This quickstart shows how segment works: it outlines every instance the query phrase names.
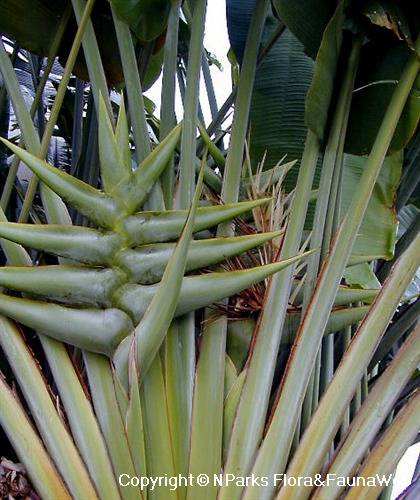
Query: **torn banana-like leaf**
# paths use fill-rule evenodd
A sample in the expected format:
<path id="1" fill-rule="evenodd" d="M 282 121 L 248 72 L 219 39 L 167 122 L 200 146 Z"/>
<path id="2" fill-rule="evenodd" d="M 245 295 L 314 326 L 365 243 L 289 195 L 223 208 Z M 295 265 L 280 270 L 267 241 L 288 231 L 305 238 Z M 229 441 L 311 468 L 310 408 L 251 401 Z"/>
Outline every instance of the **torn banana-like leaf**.
<path id="1" fill-rule="evenodd" d="M 76 261 L 86 263 L 93 265 L 100 265 L 111 264 L 113 255 L 122 247 L 122 239 L 115 233 L 102 233 L 93 229 L 68 225 L 41 225 L 25 224 L 6 222 L 0 222 L 0 237 L 33 249 L 50 253 Z"/>
<path id="2" fill-rule="evenodd" d="M 102 192 L 51 165 L 25 150 L 3 139 L 1 139 L 41 180 L 64 200 L 72 205 L 91 221 L 101 227 L 113 228 L 117 220 L 122 216 L 126 215 L 124 207 L 118 200 L 114 199 Z"/>
<path id="3" fill-rule="evenodd" d="M 29 267 L 6 267 L 0 268 L 0 285 L 13 290 L 42 297 L 46 297 L 60 302 L 72 304 L 82 304 L 100 307 L 111 307 L 111 299 L 114 292 L 125 283 L 126 276 L 123 272 L 116 269 L 91 268 L 86 266 L 56 265 L 51 266 Z"/>
<path id="4" fill-rule="evenodd" d="M 225 259 L 249 250 L 279 236 L 283 231 L 247 235 L 244 236 L 197 240 L 191 242 L 188 250 L 186 266 L 186 272 L 201 269 L 219 263 Z M 126 249 L 121 251 L 114 260 L 115 264 L 125 271 L 133 282 L 141 284 L 153 284 L 158 282 L 162 277 L 170 257 L 174 251 L 175 243 L 157 243 L 142 246 L 135 249 Z"/>
<path id="5" fill-rule="evenodd" d="M 405 40 L 411 50 L 415 50 L 407 15 L 408 12 L 403 9 L 399 6 L 399 2 L 370 0 L 365 5 L 362 12 L 374 24 L 392 31 L 399 40 Z M 415 5 L 414 1 L 411 5 Z"/>
<path id="6" fill-rule="evenodd" d="M 179 236 L 187 218 L 188 210 L 170 210 L 162 212 L 142 212 L 132 216 L 126 217 L 121 221 L 120 231 L 125 235 L 128 245 L 132 247 L 144 244 L 156 242 L 172 241 L 176 240 Z M 268 202 L 268 198 L 258 200 L 228 204 L 199 207 L 196 214 L 193 231 L 196 232 L 213 227 L 220 223 L 248 212 L 254 208 Z"/>
<path id="7" fill-rule="evenodd" d="M 277 272 L 307 256 L 310 252 L 306 253 L 281 261 L 244 270 L 211 273 L 198 276 L 188 276 L 183 278 L 175 313 L 176 317 L 214 303 L 241 291 L 254 284 L 267 278 Z M 134 323 L 138 323 L 144 315 L 159 285 L 143 285 L 127 284 L 120 288 L 114 296 L 114 306 L 126 311 L 133 319 Z"/>
<path id="8" fill-rule="evenodd" d="M 38 330 L 55 339 L 89 351 L 105 354 L 110 356 L 123 339 L 133 331 L 134 326 L 128 315 L 118 309 L 112 308 L 103 310 L 72 308 L 61 305 L 11 297 L 0 293 L 0 313 L 5 315 L 31 328 Z"/>

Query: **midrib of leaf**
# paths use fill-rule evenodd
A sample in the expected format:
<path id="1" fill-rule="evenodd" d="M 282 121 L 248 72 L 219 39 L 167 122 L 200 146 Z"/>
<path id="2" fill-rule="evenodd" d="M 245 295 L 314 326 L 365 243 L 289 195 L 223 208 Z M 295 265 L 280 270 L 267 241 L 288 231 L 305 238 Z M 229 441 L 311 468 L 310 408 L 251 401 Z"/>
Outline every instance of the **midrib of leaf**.
<path id="1" fill-rule="evenodd" d="M 171 131 L 174 126 L 176 121 L 175 110 L 175 94 L 176 76 L 179 23 L 179 15 L 181 0 L 177 0 L 172 2 L 168 23 L 166 38 L 167 42 L 164 47 L 164 58 L 162 82 L 160 125 L 160 139 L 162 140 Z M 173 158 L 168 164 L 161 178 L 163 195 L 166 208 L 171 208 L 173 202 L 174 180 L 174 162 Z"/>
<path id="2" fill-rule="evenodd" d="M 191 436 L 188 473 L 197 478 L 200 474 L 207 474 L 210 479 L 220 473 L 222 454 L 223 432 L 223 410 L 225 371 L 225 351 L 219 347 L 222 342 L 219 337 L 225 337 L 227 333 L 222 330 L 227 327 L 224 318 L 210 319 L 214 311 L 207 310 L 207 315 L 200 345 L 200 352 L 196 370 L 192 413 Z M 199 497 L 201 488 L 193 483 L 188 485 L 186 498 L 193 499 Z M 209 498 L 216 498 L 217 486 L 213 481 L 206 492 Z"/>
<path id="3" fill-rule="evenodd" d="M 90 352 L 84 351 L 83 354 L 88 376 L 95 413 L 97 419 L 101 429 L 102 434 L 107 445 L 115 476 L 116 478 L 121 474 L 129 474 L 129 476 L 136 476 L 136 471 L 128 441 L 127 432 L 125 428 L 123 418 L 120 412 L 117 396 L 115 391 L 111 366 L 108 358 L 102 355 Z M 123 498 L 141 499 L 141 490 L 133 488 L 125 488 L 121 486 L 120 493 Z"/>
<path id="4" fill-rule="evenodd" d="M 93 89 L 93 94 L 97 113 L 99 113 L 99 96 L 102 95 L 103 97 L 108 96 L 108 89 L 104 69 L 101 60 L 98 46 L 92 23 L 90 17 L 87 21 L 82 42 L 88 70 Z M 80 26 L 86 5 L 85 0 L 72 0 L 73 9 L 78 22 Z M 112 121 L 112 112 L 109 98 L 106 102 L 106 107 L 110 118 Z M 95 0 L 88 0 L 93 4 Z"/>
<path id="5" fill-rule="evenodd" d="M 331 243 L 333 221 L 337 219 L 337 212 L 339 208 L 337 201 L 337 193 L 343 159 L 343 147 L 351 100 L 362 40 L 360 35 L 353 45 L 348 62 L 346 66 L 334 116 L 333 116 L 322 164 L 322 168 L 311 238 L 311 249 L 315 249 L 315 253 L 309 257 L 308 266 L 304 286 L 303 311 L 307 307 L 321 266 L 326 257 L 327 251 Z M 320 384 L 321 371 L 314 369 L 311 375 L 303 405 L 300 425 L 296 431 L 296 436 L 305 428 L 312 414 L 312 408 L 316 406 Z M 329 366 L 329 376 L 331 376 L 333 363 L 331 358 L 333 337 L 323 339 L 323 353 L 325 369 L 322 373 L 324 380 Z M 339 49 L 333 52 L 336 58 L 334 62 L 336 66 L 339 53 Z M 314 399 L 314 386 L 317 386 L 317 398 Z M 336 180 L 334 194 L 331 188 Z M 324 34 L 323 45 L 327 43 Z M 321 363 L 321 357 L 314 364 Z M 330 228 L 327 233 L 328 220 Z M 330 43 L 335 45 L 334 38 Z M 315 88 L 313 83 L 311 89 Z"/>
<path id="6" fill-rule="evenodd" d="M 261 439 L 265 422 L 273 375 L 291 288 L 293 280 L 294 266 L 290 266 L 272 278 L 265 302 L 261 320 L 254 348 L 247 369 L 247 376 L 239 402 L 230 438 L 225 467 L 225 473 L 231 473 L 237 475 L 247 475 L 251 467 Z M 308 132 L 304 153 L 301 163 L 296 190 L 291 209 L 291 214 L 282 248 L 281 258 L 286 258 L 297 253 L 300 245 L 304 223 L 319 151 L 319 142 L 314 133 Z M 241 488 L 231 483 L 222 487 L 220 491 L 220 498 L 240 498 Z"/>
<path id="7" fill-rule="evenodd" d="M 165 372 L 169 423 L 172 436 L 172 441 L 176 473 L 186 474 L 188 466 L 188 458 L 191 427 L 191 418 L 195 364 L 195 315 L 192 313 L 175 321 L 166 338 L 165 349 L 166 368 Z M 199 0 L 194 3 L 191 21 L 191 32 L 186 80 L 186 89 L 184 107 L 183 127 L 181 139 L 181 153 L 179 163 L 179 186 L 174 200 L 169 200 L 178 208 L 189 208 L 193 199 L 195 184 L 195 176 L 197 116 L 199 107 L 199 93 L 201 62 L 203 50 L 203 41 L 207 4 L 207 0 Z M 168 107 L 166 113 L 171 113 L 173 104 L 169 99 L 164 103 Z M 173 75 L 168 72 L 166 84 L 169 85 Z M 166 181 L 174 175 L 167 174 Z M 189 15 L 188 4 L 184 7 Z M 176 57 L 175 50 L 171 56 Z M 204 163 L 202 167 L 204 175 Z"/>
<path id="8" fill-rule="evenodd" d="M 137 164 L 144 160 L 150 152 L 150 143 L 146 120 L 141 84 L 130 30 L 126 23 L 120 20 L 116 14 L 114 8 L 111 2 L 111 7 L 119 48 L 124 75 L 125 82 L 133 133 L 133 139 L 135 146 Z"/>

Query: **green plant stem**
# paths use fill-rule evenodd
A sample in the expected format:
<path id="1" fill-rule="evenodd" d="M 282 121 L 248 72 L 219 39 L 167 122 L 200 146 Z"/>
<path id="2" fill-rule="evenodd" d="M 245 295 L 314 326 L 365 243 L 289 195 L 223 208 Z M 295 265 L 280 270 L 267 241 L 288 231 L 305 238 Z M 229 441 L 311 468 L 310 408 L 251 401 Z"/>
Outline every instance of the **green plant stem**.
<path id="1" fill-rule="evenodd" d="M 392 409 L 399 395 L 409 380 L 420 358 L 420 352 L 417 346 L 418 339 L 414 330 L 407 340 L 401 347 L 393 360 L 384 373 L 377 382 L 363 405 L 361 410 L 356 416 L 341 443 L 339 448 L 324 472 L 324 474 L 335 474 L 342 477 L 352 477 L 360 462 L 365 454 L 366 444 L 373 441 L 385 418 Z M 331 498 L 339 497 L 344 488 L 332 483 L 318 489 L 312 498 L 319 500 L 326 497 Z"/>
<path id="2" fill-rule="evenodd" d="M 9 74 L 10 66 L 5 60 L 5 67 L 1 70 L 5 69 L 7 76 L 6 84 L 24 136 L 27 149 L 42 158 L 46 156 L 49 144 L 66 91 L 67 86 L 80 45 L 82 36 L 86 25 L 90 17 L 90 13 L 95 0 L 89 0 L 85 10 L 81 15 L 81 20 L 79 29 L 76 35 L 76 38 L 69 56 L 63 76 L 59 86 L 49 120 L 40 146 L 30 115 L 27 110 L 21 95 L 17 90 L 19 86 L 14 75 Z M 43 201 L 49 222 L 69 224 L 70 220 L 64 204 L 59 197 L 43 184 L 42 191 Z M 20 220 L 26 220 L 35 192 L 37 181 L 35 177 L 32 178 L 25 202 L 20 216 Z M 0 66 L 3 62 L 1 56 L 4 51 L 3 46 L 0 50 Z M 55 43 L 58 43 L 59 37 Z M 64 29 L 64 25 L 60 28 Z"/>
<path id="3" fill-rule="evenodd" d="M 191 436 L 191 442 L 188 473 L 196 477 L 203 473 L 212 478 L 220 473 L 223 438 L 223 413 L 225 370 L 225 351 L 219 347 L 226 344 L 226 322 L 223 317 L 211 320 L 212 310 L 206 310 L 206 321 L 200 343 L 200 351 L 195 380 Z M 194 499 L 200 496 L 200 488 L 193 484 L 188 487 L 187 498 Z M 216 497 L 217 485 L 213 481 L 206 492 L 210 499 Z"/>
<path id="4" fill-rule="evenodd" d="M 332 168 L 331 175 L 331 181 L 328 198 L 328 208 L 324 216 L 325 226 L 322 233 L 323 237 L 321 249 L 321 262 L 325 261 L 333 236 L 338 228 L 340 220 L 341 192 L 341 183 L 343 175 L 344 148 L 351 103 L 354 89 L 354 85 L 364 37 L 364 33 L 360 33 L 352 39 L 352 46 L 345 71 L 336 108 L 334 113 L 333 124 L 330 131 L 331 136 L 326 149 L 329 153 Z M 324 175 L 325 161 L 322 168 L 322 175 Z M 318 201 L 322 198 L 321 194 L 318 198 Z M 315 232 L 319 229 L 315 228 L 312 230 Z"/>
<path id="5" fill-rule="evenodd" d="M 368 371 L 370 371 L 374 368 L 376 364 L 380 362 L 385 355 L 391 350 L 393 345 L 397 343 L 407 331 L 415 326 L 420 316 L 420 299 L 418 298 L 404 313 L 402 317 L 397 319 L 390 327 L 384 336 L 369 365 Z"/>
<path id="6" fill-rule="evenodd" d="M 69 18 L 71 13 L 70 4 L 66 9 L 59 26 L 51 47 L 46 66 L 44 70 L 38 86 L 29 112 L 31 118 L 32 120 L 41 100 L 45 86 L 50 74 L 51 69 L 54 63 L 57 52 Z M 12 191 L 20 161 L 18 157 L 14 157 L 3 190 L 0 202 L 0 206 L 4 209 L 6 208 Z M 23 147 L 23 141 L 21 139 L 18 146 Z M 1 90 L 5 90 L 4 86 Z"/>
<path id="7" fill-rule="evenodd" d="M 145 376 L 140 389 L 145 435 L 145 439 L 147 467 L 147 475 L 150 477 L 171 477 L 176 476 L 176 470 L 174 465 L 173 446 L 169 426 L 169 417 L 165 397 L 165 390 L 162 365 L 159 353 L 153 360 L 148 371 Z M 153 492 L 149 490 L 147 493 L 148 498 L 175 500 L 178 498 L 177 491 L 167 488 L 159 488 Z"/>
<path id="8" fill-rule="evenodd" d="M 225 203 L 237 201 L 239 194 L 242 165 L 242 161 L 246 139 L 250 106 L 261 37 L 268 9 L 268 2 L 264 0 L 257 3 L 252 19 L 247 40 L 243 65 L 241 70 L 236 99 L 232 133 L 225 165 L 221 195 Z M 220 358 L 226 347 L 226 335 L 227 321 L 226 317 L 221 317 L 215 326 L 218 331 L 214 333 L 217 339 L 217 346 L 214 347 L 214 351 L 224 363 L 224 358 Z M 228 223 L 219 226 L 218 235 L 224 236 L 233 235 L 233 226 Z"/>
<path id="9" fill-rule="evenodd" d="M 268 0 L 260 0 L 256 3 L 247 39 L 243 64 L 241 69 L 236 100 L 235 101 L 235 109 L 230 143 L 224 171 L 224 178 L 221 196 L 224 202 L 232 202 L 238 199 L 241 174 L 246 136 L 248 128 L 248 119 L 252 95 L 252 91 L 260 46 L 260 42 L 269 4 Z"/>
<path id="10" fill-rule="evenodd" d="M 224 172 L 221 196 L 224 202 L 230 202 L 237 201 L 239 195 L 241 174 L 250 107 L 261 38 L 267 14 L 269 2 L 262 0 L 256 3 L 249 30 L 246 44 L 243 64 L 240 75 L 235 103 L 235 110 L 232 129 L 232 133 L 225 165 L 223 171 Z M 219 341 L 219 352 L 226 350 L 226 326 L 227 318 L 223 317 L 218 323 L 220 329 L 218 333 Z M 225 236 L 233 234 L 233 226 L 229 223 L 218 226 L 218 235 Z M 224 494 L 223 487 L 220 492 L 222 499 Z"/>
<path id="11" fill-rule="evenodd" d="M 69 82 L 77 55 L 79 51 L 84 30 L 89 19 L 94 4 L 94 0 L 89 0 L 85 10 L 64 70 L 51 110 L 49 119 L 46 125 L 42 138 L 39 151 L 39 157 L 44 158 L 47 156 L 50 140 L 57 122 L 61 107 L 67 91 L 67 86 Z M 41 183 L 41 191 L 43 202 L 47 217 L 51 223 L 59 223 L 68 224 L 70 221 L 67 210 L 59 197 L 46 186 Z M 38 180 L 34 175 L 31 180 L 19 218 L 19 222 L 26 222 L 31 208 L 38 184 Z M 54 42 L 54 56 L 65 30 L 67 21 L 60 24 L 60 29 Z M 70 16 L 70 12 L 66 15 Z"/>
<path id="12" fill-rule="evenodd" d="M 181 0 L 172 1 L 168 22 L 166 38 L 166 42 L 164 48 L 164 58 L 162 82 L 161 101 L 160 127 L 159 132 L 161 141 L 169 133 L 176 124 L 175 104 L 176 71 L 178 52 L 179 15 Z M 172 208 L 174 187 L 174 163 L 173 158 L 169 162 L 161 178 L 163 195 L 166 209 Z"/>
<path id="13" fill-rule="evenodd" d="M 352 335 L 352 328 L 353 327 L 349 326 L 344 329 L 342 340 L 343 344 L 342 350 L 343 354 L 347 349 L 351 341 Z M 340 432 L 341 436 L 345 433 L 347 429 L 350 424 L 350 406 L 348 406 L 345 411 L 344 415 L 343 416 L 343 420 L 340 427 Z"/>
<path id="14" fill-rule="evenodd" d="M 420 59 L 413 53 L 396 88 L 362 175 L 348 212 L 334 241 L 329 258 L 324 267 L 298 332 L 294 349 L 286 369 L 281 387 L 279 400 L 264 442 L 260 449 L 253 471 L 257 475 L 263 471 L 267 475 L 284 472 L 288 457 L 294 430 L 306 388 L 323 333 L 337 290 L 376 180 L 404 106 L 420 67 Z M 270 496 L 273 490 L 273 486 L 264 490 L 264 495 Z M 420 37 L 415 47 L 420 50 Z M 248 489 L 249 495 L 253 494 L 252 489 Z M 274 450 L 272 443 L 277 443 Z"/>
<path id="15" fill-rule="evenodd" d="M 12 391 L 6 384 L 3 377 L 0 377 L 0 404 L 2 411 L 0 414 L 0 422 L 8 435 L 10 441 L 23 464 L 33 486 L 42 498 L 59 498 L 64 500 L 72 498 L 40 440 L 27 416 L 26 412 L 18 402 L 15 395 Z"/>
<path id="16" fill-rule="evenodd" d="M 319 381 L 321 374 L 321 368 L 322 370 L 321 361 L 321 354 L 320 350 L 317 354 L 315 364 L 314 370 L 315 374 L 315 381 Z M 317 406 L 319 399 L 319 383 L 315 383 L 314 385 L 312 403 L 312 413 L 314 412 Z"/>
<path id="17" fill-rule="evenodd" d="M 168 391 L 169 417 L 169 422 L 173 437 L 173 442 L 175 457 L 175 469 L 177 473 L 185 474 L 188 467 L 188 459 L 191 425 L 191 419 L 195 363 L 195 315 L 191 313 L 184 317 L 176 320 L 166 340 L 166 383 Z M 181 148 L 178 196 L 176 203 L 176 208 L 190 208 L 195 188 L 195 173 L 197 117 L 199 106 L 199 95 L 201 60 L 207 4 L 207 0 L 199 0 L 194 3 L 192 17 L 186 82 L 183 125 L 181 140 Z M 168 113 L 171 113 L 173 104 L 168 102 Z M 169 85 L 173 77 L 169 72 L 167 85 Z"/>
<path id="18" fill-rule="evenodd" d="M 238 86 L 232 132 L 227 158 L 223 169 L 224 173 L 221 196 L 224 201 L 237 201 L 239 194 L 241 174 L 244 151 L 253 86 L 259 52 L 260 42 L 268 8 L 268 2 L 262 1 L 257 4 L 252 18 L 247 40 L 243 65 L 241 71 Z M 218 334 L 219 342 L 218 348 L 219 352 L 225 349 L 225 337 L 222 333 L 226 331 L 226 318 L 220 318 L 219 323 L 219 330 Z M 218 228 L 218 235 L 227 235 L 232 234 L 233 228 L 230 224 L 224 224 Z M 225 493 L 222 488 L 220 494 L 222 499 Z M 229 459 L 230 447 L 226 458 Z M 225 431 L 225 436 L 229 435 Z"/>
<path id="19" fill-rule="evenodd" d="M 358 36 L 354 42 L 345 72 L 332 122 L 322 165 L 322 170 L 312 232 L 311 247 L 318 250 L 309 258 L 308 269 L 304 289 L 304 300 L 303 307 L 306 308 L 322 263 L 325 259 L 327 250 L 331 242 L 331 234 L 325 235 L 325 226 L 327 222 L 327 214 L 336 207 L 333 201 L 337 197 L 331 191 L 332 182 L 335 175 L 335 171 L 340 169 L 343 151 L 339 151 L 347 128 L 347 124 L 355 77 L 358 64 L 363 37 Z M 333 213 L 328 218 L 332 219 Z"/>
<path id="20" fill-rule="evenodd" d="M 320 388 L 319 392 L 321 397 L 334 373 L 334 335 L 330 334 L 330 335 L 324 337 L 322 342 L 321 355 L 321 362 L 322 370 L 320 380 L 319 379 Z"/>
<path id="21" fill-rule="evenodd" d="M 411 280 L 413 275 L 420 264 L 420 256 L 417 249 L 420 244 L 420 233 L 417 238 L 395 264 L 390 275 L 361 324 L 318 407 L 302 439 L 299 449 L 295 454 L 287 471 L 289 476 L 311 476 L 318 471 L 343 417 L 347 406 L 357 388 L 369 362 L 392 315 L 401 297 Z M 307 498 L 310 492 L 304 487 L 291 488 L 285 485 L 280 492 L 278 499 Z M 339 393 L 341 398 L 336 398 Z"/>
<path id="22" fill-rule="evenodd" d="M 31 117 L 28 111 L 18 82 L 11 62 L 2 44 L 0 44 L 0 67 L 6 88 L 16 114 L 24 141 L 27 149 L 35 154 L 39 152 L 40 143 Z"/>
<path id="23" fill-rule="evenodd" d="M 125 427 L 129 449 L 131 454 L 136 472 L 139 476 L 147 476 L 147 464 L 145 434 L 144 419 L 141 400 L 141 390 L 138 383 L 138 379 L 137 375 L 138 371 L 134 361 L 131 366 L 131 374 L 129 374 L 130 386 L 130 392 L 127 400 L 127 395 L 119 383 L 115 373 L 113 373 L 114 386 L 116 391 L 116 395 L 119 403 L 120 412 L 124 419 Z M 141 495 L 144 499 L 147 496 L 145 491 L 141 491 Z"/>
<path id="24" fill-rule="evenodd" d="M 149 136 L 144 106 L 142 90 L 131 33 L 128 25 L 119 19 L 111 3 L 111 7 L 119 48 L 127 94 L 134 141 L 136 158 L 137 164 L 143 161 L 151 151 Z"/>
<path id="25" fill-rule="evenodd" d="M 345 70 L 327 143 L 322 169 L 320 186 L 312 232 L 311 247 L 319 250 L 311 257 L 308 267 L 304 290 L 304 309 L 307 306 L 316 281 L 321 263 L 325 260 L 332 237 L 338 223 L 340 204 L 340 188 L 344 143 L 355 77 L 359 59 L 363 36 L 360 34 L 354 38 L 350 55 Z M 323 365 L 327 368 L 322 371 L 322 380 L 313 380 L 318 387 L 318 393 L 322 393 L 332 375 L 334 363 L 333 356 L 333 336 L 323 340 L 321 352 L 324 360 Z M 310 400 L 314 409 L 319 401 L 313 399 L 313 385 L 309 384 L 303 406 L 302 431 L 306 428 L 312 414 L 309 408 Z"/>
<path id="26" fill-rule="evenodd" d="M 128 442 L 127 437 L 114 386 L 110 363 L 107 357 L 94 353 L 84 351 L 83 356 L 87 371 L 90 388 L 96 415 L 111 458 L 115 475 L 117 477 L 121 474 L 127 474 L 132 477 L 139 473 L 135 469 Z M 141 490 L 134 488 L 125 488 L 120 485 L 120 494 L 125 499 L 142 499 Z"/>
<path id="27" fill-rule="evenodd" d="M 47 153 L 50 139 L 52 135 L 64 97 L 78 51 L 80 47 L 82 36 L 87 23 L 90 17 L 90 13 L 93 7 L 94 0 L 89 0 L 83 13 L 79 28 L 63 74 L 51 112 L 51 115 L 46 127 L 41 144 L 40 144 L 32 123 L 31 118 L 24 105 L 20 101 L 22 98 L 18 96 L 13 88 L 18 83 L 11 80 L 8 86 L 9 94 L 13 89 L 12 101 L 17 112 L 20 126 L 24 132 L 25 143 L 28 150 L 44 158 Z M 68 224 L 70 221 L 66 207 L 59 197 L 46 186 L 41 184 L 43 201 L 47 217 L 50 222 Z M 31 181 L 19 219 L 21 222 L 26 220 L 34 197 L 37 184 L 37 180 L 34 176 Z M 55 45 L 58 45 L 60 37 L 60 32 L 55 41 Z M 63 23 L 60 30 L 64 30 L 65 26 Z"/>
<path id="28" fill-rule="evenodd" d="M 97 42 L 92 23 L 89 19 L 84 30 L 82 43 L 90 80 L 92 85 L 97 114 L 99 111 L 99 94 L 102 94 L 106 104 L 106 108 L 109 114 L 110 119 L 113 119 L 110 100 L 105 98 L 108 96 L 108 88 Z M 75 15 L 80 27 L 86 7 L 86 0 L 72 0 L 72 3 Z M 96 0 L 88 0 L 88 2 L 93 4 Z"/>
<path id="29" fill-rule="evenodd" d="M 66 481 L 72 495 L 79 497 L 86 495 L 90 498 L 96 498 L 96 491 L 90 479 L 85 466 L 76 448 L 70 435 L 64 425 L 56 410 L 39 368 L 16 325 L 0 315 L 0 340 L 3 351 L 6 355 L 10 365 L 14 372 L 42 439 L 49 454 Z"/>
<path id="30" fill-rule="evenodd" d="M 420 390 L 417 389 L 404 407 L 397 415 L 390 426 L 385 431 L 383 435 L 374 448 L 369 454 L 358 473 L 358 477 L 363 477 L 366 483 L 368 478 L 375 474 L 382 476 L 390 476 L 395 470 L 399 461 L 408 447 L 412 444 L 418 434 L 418 411 L 420 403 Z M 377 498 L 384 486 L 377 483 L 373 486 L 363 486 L 363 481 L 357 486 L 352 487 L 346 494 L 346 499 L 353 500 Z"/>
<path id="31" fill-rule="evenodd" d="M 188 461 L 191 426 L 192 401 L 195 367 L 195 339 L 192 333 L 195 327 L 195 314 L 187 314 L 173 320 L 167 334 L 165 346 L 165 379 L 167 398 L 168 416 L 171 433 L 175 468 L 177 473 L 186 474 L 188 467 Z"/>
<path id="32" fill-rule="evenodd" d="M 217 114 L 207 128 L 207 134 L 210 136 L 216 132 L 221 126 L 223 122 L 226 118 L 227 113 L 232 107 L 236 99 L 238 86 L 235 86 L 230 94 L 220 108 Z M 197 152 L 199 154 L 201 154 L 205 146 L 205 142 L 201 139 L 198 141 Z"/>
<path id="33" fill-rule="evenodd" d="M 187 75 L 186 95 L 185 95 L 183 128 L 181 142 L 180 174 L 179 189 L 179 208 L 188 208 L 192 200 L 195 187 L 195 159 L 197 119 L 202 48 L 203 44 L 204 28 L 207 0 L 197 0 L 194 5 L 189 52 Z"/>
<path id="34" fill-rule="evenodd" d="M 299 437 L 300 437 L 307 425 L 311 417 L 314 407 L 316 407 L 316 401 L 314 401 L 315 388 L 315 384 L 317 385 L 317 394 L 319 390 L 319 370 L 317 370 L 317 366 L 319 362 L 318 358 L 315 363 L 314 369 L 311 374 L 309 383 L 302 406 L 302 412 L 300 421 L 299 432 Z M 296 449 L 295 443 L 293 445 Z"/>
<path id="35" fill-rule="evenodd" d="M 266 299 L 253 351 L 246 368 L 247 376 L 236 413 L 233 430 L 231 434 L 225 468 L 225 473 L 231 473 L 244 476 L 248 474 L 263 433 L 273 377 L 288 301 L 293 280 L 294 266 L 291 266 L 272 278 Z M 299 172 L 299 176 L 291 210 L 291 214 L 282 249 L 281 258 L 297 254 L 300 245 L 309 198 L 319 151 L 319 142 L 314 133 L 308 132 L 307 140 Z M 232 499 L 240 497 L 241 488 L 232 484 L 221 488 L 220 498 Z"/>
<path id="36" fill-rule="evenodd" d="M 61 398 L 71 430 L 74 439 L 88 469 L 100 497 L 112 496 L 112 498 L 120 498 L 116 480 L 106 447 L 90 402 L 87 397 L 84 389 L 81 385 L 79 376 L 64 344 L 41 334 L 40 339 Z"/>
<path id="37" fill-rule="evenodd" d="M 211 117 L 214 118 L 217 114 L 218 110 L 215 91 L 210 71 L 210 68 L 206 53 L 203 49 L 202 56 L 202 68 L 203 78 L 205 85 Z"/>

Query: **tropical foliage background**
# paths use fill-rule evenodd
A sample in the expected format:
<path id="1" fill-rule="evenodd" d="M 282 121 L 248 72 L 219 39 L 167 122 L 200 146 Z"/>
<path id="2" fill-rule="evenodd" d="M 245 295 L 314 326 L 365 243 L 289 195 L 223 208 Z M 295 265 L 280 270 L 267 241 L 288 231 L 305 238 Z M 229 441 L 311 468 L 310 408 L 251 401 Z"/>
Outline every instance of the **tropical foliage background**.
<path id="1" fill-rule="evenodd" d="M 420 219 L 419 215 L 420 9 L 416 2 L 389 0 L 344 1 L 226 0 L 233 93 L 221 107 L 216 104 L 209 66 L 218 62 L 203 47 L 207 0 L 30 0 L 3 0 L 0 5 L 0 127 L 0 234 L 2 249 L 0 275 L 0 420 L 2 428 L 1 495 L 53 498 L 389 498 L 392 486 L 371 479 L 391 475 L 405 450 L 418 439 L 420 338 L 419 313 Z M 187 483 L 139 487 L 134 478 L 192 477 Z M 161 104 L 158 110 L 142 93 L 161 77 Z M 212 123 L 205 123 L 199 81 L 205 82 Z M 414 498 L 419 487 L 419 467 L 403 498 Z M 175 86 L 183 99 L 183 117 L 179 122 L 175 112 Z M 308 478 L 298 485 L 281 479 L 282 475 Z M 348 478 L 348 483 L 325 480 L 329 474 Z M 208 474 L 209 485 L 198 485 L 199 474 Z M 253 475 L 268 481 L 244 481 Z"/>

